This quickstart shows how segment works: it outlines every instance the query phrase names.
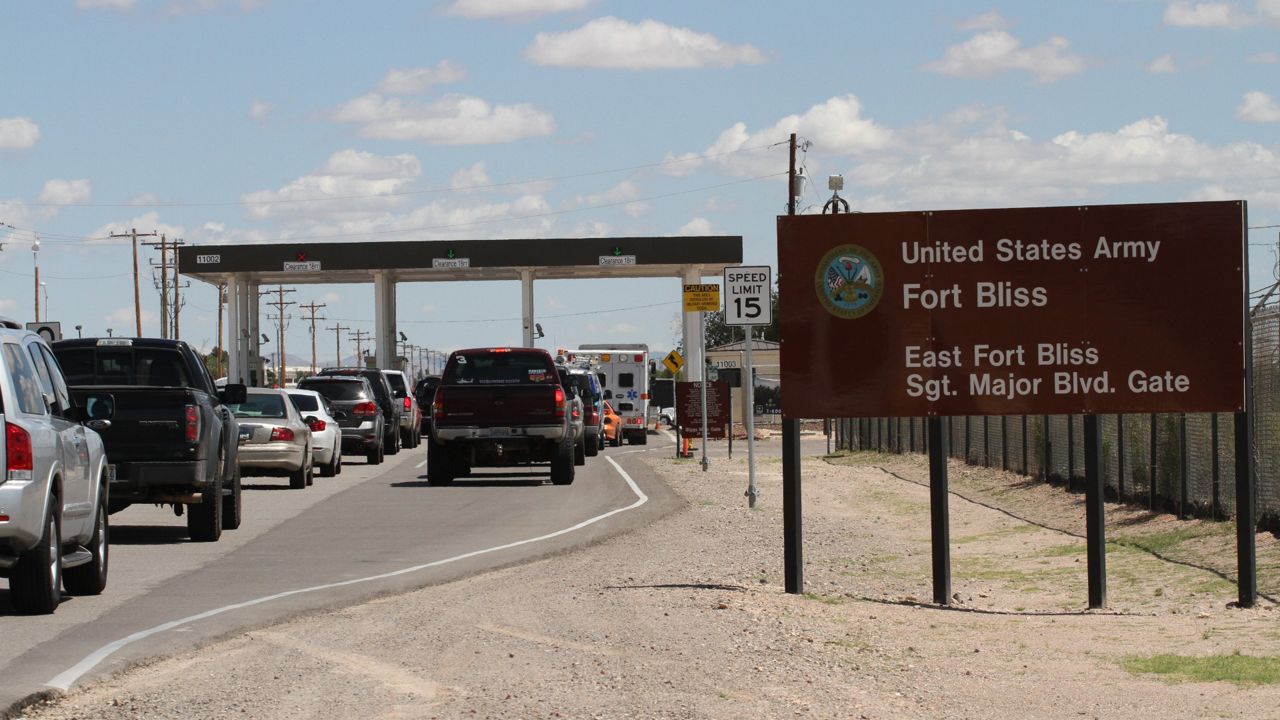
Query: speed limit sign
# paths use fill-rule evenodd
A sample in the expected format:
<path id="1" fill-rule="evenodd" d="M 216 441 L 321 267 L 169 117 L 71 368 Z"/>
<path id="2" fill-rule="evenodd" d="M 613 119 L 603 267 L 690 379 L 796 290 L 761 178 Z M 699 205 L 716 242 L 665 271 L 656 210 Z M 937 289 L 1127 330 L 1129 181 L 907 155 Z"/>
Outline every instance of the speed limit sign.
<path id="1" fill-rule="evenodd" d="M 724 274 L 725 324 L 730 325 L 768 325 L 772 323 L 771 282 L 771 266 L 766 266 L 725 267 Z"/>

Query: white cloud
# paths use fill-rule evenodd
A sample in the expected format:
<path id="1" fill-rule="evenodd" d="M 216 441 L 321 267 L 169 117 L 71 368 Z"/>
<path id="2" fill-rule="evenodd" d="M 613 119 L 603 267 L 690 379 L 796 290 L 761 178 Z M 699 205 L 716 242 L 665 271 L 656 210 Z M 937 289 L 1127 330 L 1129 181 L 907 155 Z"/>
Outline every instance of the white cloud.
<path id="1" fill-rule="evenodd" d="M 1268 51 L 1264 51 L 1249 56 L 1248 61 L 1252 63 L 1263 64 L 1280 64 L 1280 52 Z"/>
<path id="2" fill-rule="evenodd" d="M 1151 61 L 1147 66 L 1148 73 L 1156 74 L 1171 74 L 1177 71 L 1176 63 L 1173 55 L 1168 53 L 1160 56 Z"/>
<path id="3" fill-rule="evenodd" d="M 761 176 L 776 172 L 779 166 L 778 157 L 786 148 L 770 147 L 784 140 L 793 132 L 823 148 L 824 153 L 843 155 L 859 155 L 888 147 L 895 141 L 892 131 L 873 120 L 863 117 L 861 103 L 855 95 L 842 95 L 813 106 L 804 113 L 783 117 L 772 126 L 755 132 L 749 132 L 744 123 L 737 123 L 723 131 L 702 154 L 709 157 L 702 159 L 691 153 L 675 157 L 668 153 L 668 160 L 683 161 L 663 166 L 662 170 L 666 175 L 683 176 L 690 174 L 706 163 L 738 176 Z"/>
<path id="4" fill-rule="evenodd" d="M 91 197 L 91 188 L 90 181 L 86 179 L 69 180 L 53 179 L 45 182 L 39 197 L 40 203 L 63 205 L 81 203 L 89 201 Z"/>
<path id="5" fill-rule="evenodd" d="M 943 59 L 924 64 L 924 69 L 946 75 L 961 77 L 983 77 L 1013 71 L 1029 72 L 1040 83 L 1053 82 L 1080 72 L 1085 68 L 1085 60 L 1080 56 L 1069 52 L 1070 43 L 1064 38 L 1055 36 L 1035 46 L 1024 48 L 1018 38 L 1003 30 L 988 30 L 978 34 L 961 44 L 947 48 Z"/>
<path id="6" fill-rule="evenodd" d="M 1252 91 L 1245 94 L 1240 105 L 1236 108 L 1236 117 L 1247 122 L 1258 122 L 1263 123 L 1280 122 L 1280 104 L 1268 94 L 1260 91 Z"/>
<path id="7" fill-rule="evenodd" d="M 252 218 L 264 218 L 275 215 L 342 215 L 382 211 L 397 203 L 398 199 L 390 195 L 421 175 L 421 162 L 413 155 L 382 156 L 349 149 L 334 153 L 317 172 L 301 177 L 274 191 L 260 191 L 247 194 L 241 199 L 248 204 L 247 211 Z M 315 198 L 335 198 L 332 202 L 316 203 L 286 201 L 303 201 Z"/>
<path id="8" fill-rule="evenodd" d="M 333 115 L 336 122 L 361 124 L 360 135 L 367 138 L 401 140 L 419 140 L 432 145 L 497 144 L 553 134 L 556 122 L 550 113 L 529 104 L 493 105 L 480 98 L 458 95 L 450 95 L 429 103 L 406 101 L 396 98 L 385 98 L 377 93 L 370 93 L 350 101 Z"/>
<path id="9" fill-rule="evenodd" d="M 132 9 L 136 4 L 136 0 L 76 0 L 75 5 L 76 9 L 103 9 L 121 11 L 127 11 Z"/>
<path id="10" fill-rule="evenodd" d="M 455 189 L 468 189 L 488 185 L 490 181 L 485 164 L 482 160 L 467 168 L 460 169 L 451 176 L 450 186 Z"/>
<path id="11" fill-rule="evenodd" d="M 13 315 L 17 309 L 17 301 L 10 299 L 0 299 L 0 313 L 8 315 Z"/>
<path id="12" fill-rule="evenodd" d="M 273 104 L 265 101 L 255 101 L 250 104 L 249 117 L 252 119 L 259 122 L 263 121 L 274 111 L 275 107 Z"/>
<path id="13" fill-rule="evenodd" d="M 460 82 L 466 77 L 465 68 L 446 58 L 433 67 L 407 68 L 396 68 L 389 71 L 379 85 L 378 90 L 383 93 L 395 95 L 408 95 L 425 93 L 434 85 Z"/>
<path id="14" fill-rule="evenodd" d="M 1257 0 L 1256 8 L 1259 15 L 1263 20 L 1272 24 L 1280 25 L 1280 0 Z"/>
<path id="15" fill-rule="evenodd" d="M 170 15 L 181 16 L 216 12 L 224 10 L 238 10 L 242 12 L 251 12 L 258 9 L 266 4 L 266 0 L 175 0 L 166 6 L 164 12 Z"/>
<path id="16" fill-rule="evenodd" d="M 957 23 L 955 27 L 960 30 L 965 32 L 997 29 L 1005 29 L 1009 27 L 1009 22 L 998 12 L 993 10 L 986 13 L 963 20 Z"/>
<path id="17" fill-rule="evenodd" d="M 1188 0 L 1175 0 L 1167 6 L 1163 16 L 1163 22 L 1167 25 L 1178 27 L 1206 27 L 1235 29 L 1252 24 L 1254 20 L 1234 2 L 1211 1 L 1207 2 L 1192 2 Z"/>
<path id="18" fill-rule="evenodd" d="M 183 226 L 161 222 L 157 212 L 151 211 L 127 220 L 106 223 L 98 227 L 86 236 L 92 238 L 106 238 L 112 234 L 128 233 L 132 229 L 137 229 L 138 233 L 149 232 L 162 233 L 171 238 L 184 238 L 189 244 L 201 244 L 200 235 L 188 234 Z M 97 240 L 94 244 L 120 244 L 129 242 L 128 239 Z"/>
<path id="19" fill-rule="evenodd" d="M 695 217 L 683 226 L 677 231 L 677 235 L 688 236 L 706 236 L 714 234 L 710 221 L 702 217 Z"/>
<path id="20" fill-rule="evenodd" d="M 608 16 L 593 20 L 579 29 L 558 33 L 539 33 L 524 53 L 527 58 L 540 65 L 639 70 L 714 67 L 728 67 L 742 63 L 758 64 L 766 61 L 765 54 L 750 44 L 736 45 L 728 44 L 711 35 L 650 20 L 634 23 Z"/>
<path id="21" fill-rule="evenodd" d="M 10 117 L 8 118 L 0 118 L 0 150 L 22 150 L 32 148 L 39 140 L 42 134 L 37 124 L 28 117 Z"/>
<path id="22" fill-rule="evenodd" d="M 326 292 L 321 298 L 324 302 L 329 303 L 336 303 L 342 299 L 341 293 L 333 292 Z"/>
<path id="23" fill-rule="evenodd" d="M 445 14 L 477 19 L 489 19 L 498 18 L 510 20 L 525 20 L 548 14 L 581 10 L 593 4 L 595 0 L 454 0 L 441 8 Z"/>

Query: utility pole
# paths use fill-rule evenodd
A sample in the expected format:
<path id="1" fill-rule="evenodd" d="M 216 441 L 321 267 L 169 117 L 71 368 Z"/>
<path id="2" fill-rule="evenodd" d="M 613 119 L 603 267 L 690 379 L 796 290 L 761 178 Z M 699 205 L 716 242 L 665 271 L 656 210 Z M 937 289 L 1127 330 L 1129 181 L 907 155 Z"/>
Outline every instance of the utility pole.
<path id="1" fill-rule="evenodd" d="M 357 344 L 357 366 L 363 367 L 363 349 L 362 344 L 364 340 L 371 336 L 371 331 L 357 330 L 349 333 L 349 335 L 353 336 Z"/>
<path id="2" fill-rule="evenodd" d="M 317 372 L 316 352 L 316 321 L 325 319 L 324 317 L 316 315 L 319 309 L 327 306 L 322 303 L 318 304 L 314 302 L 299 305 L 300 309 L 308 310 L 309 315 L 311 342 L 311 371 L 313 375 Z"/>
<path id="3" fill-rule="evenodd" d="M 267 304 L 277 309 L 277 315 L 274 319 L 278 321 L 278 341 L 277 349 L 279 356 L 277 367 L 278 376 L 277 380 L 281 388 L 285 385 L 287 374 L 287 362 L 285 352 L 285 335 L 286 321 L 292 317 L 285 314 L 286 307 L 297 304 L 293 301 L 284 301 L 285 293 L 292 293 L 296 290 L 292 288 L 285 289 L 281 284 L 274 290 L 265 291 L 261 294 L 276 293 L 278 298 L 275 302 L 268 302 Z"/>
<path id="4" fill-rule="evenodd" d="M 185 245 L 185 241 L 180 238 L 173 242 L 173 330 L 173 338 L 180 339 L 180 325 L 179 321 L 180 313 L 183 304 L 180 298 L 180 289 L 182 286 L 179 276 L 179 247 Z"/>
<path id="5" fill-rule="evenodd" d="M 180 283 L 177 268 L 177 249 L 186 242 L 179 238 L 169 242 L 166 234 L 161 233 L 159 242 L 144 242 L 149 247 L 157 247 L 161 250 L 159 263 L 152 262 L 153 266 L 158 266 L 160 270 L 160 282 L 159 286 L 161 313 L 161 338 L 177 338 L 179 333 L 178 315 L 180 307 Z M 170 296 L 169 268 L 172 264 L 173 269 L 172 298 Z M 172 249 L 172 261 L 169 254 Z"/>
<path id="6" fill-rule="evenodd" d="M 139 234 L 135 227 L 128 233 L 112 233 L 109 237 L 113 239 L 129 237 L 132 241 L 132 263 L 135 309 L 136 336 L 141 337 L 142 333 L 140 298 L 138 260 L 138 237 L 155 237 L 155 232 Z"/>
<path id="7" fill-rule="evenodd" d="M 335 326 L 326 328 L 326 330 L 331 330 L 335 332 L 335 366 L 342 366 L 341 357 L 341 345 L 340 347 L 341 333 L 344 330 L 349 330 L 350 328 L 336 323 Z"/>

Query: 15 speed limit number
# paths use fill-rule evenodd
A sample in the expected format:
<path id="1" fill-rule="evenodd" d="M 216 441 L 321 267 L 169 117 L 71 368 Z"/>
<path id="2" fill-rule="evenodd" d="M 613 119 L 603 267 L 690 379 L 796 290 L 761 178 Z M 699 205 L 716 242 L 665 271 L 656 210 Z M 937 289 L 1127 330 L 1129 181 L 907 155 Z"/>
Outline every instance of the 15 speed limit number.
<path id="1" fill-rule="evenodd" d="M 769 325 L 772 321 L 771 286 L 771 268 L 766 266 L 725 267 L 724 276 L 725 323 L 729 325 Z"/>

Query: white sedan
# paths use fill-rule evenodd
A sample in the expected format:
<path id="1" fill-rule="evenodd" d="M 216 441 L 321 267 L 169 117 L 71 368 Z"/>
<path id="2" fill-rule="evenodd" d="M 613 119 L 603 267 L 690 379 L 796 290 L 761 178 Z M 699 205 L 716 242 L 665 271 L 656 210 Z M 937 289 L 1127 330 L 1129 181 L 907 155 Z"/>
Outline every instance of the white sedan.
<path id="1" fill-rule="evenodd" d="M 287 392 L 293 405 L 304 418 L 314 417 L 316 421 L 308 424 L 312 433 L 314 462 L 318 465 L 322 476 L 330 477 L 341 473 L 342 465 L 342 455 L 341 450 L 342 440 L 341 429 L 332 414 L 328 399 L 316 391 L 289 388 Z"/>

